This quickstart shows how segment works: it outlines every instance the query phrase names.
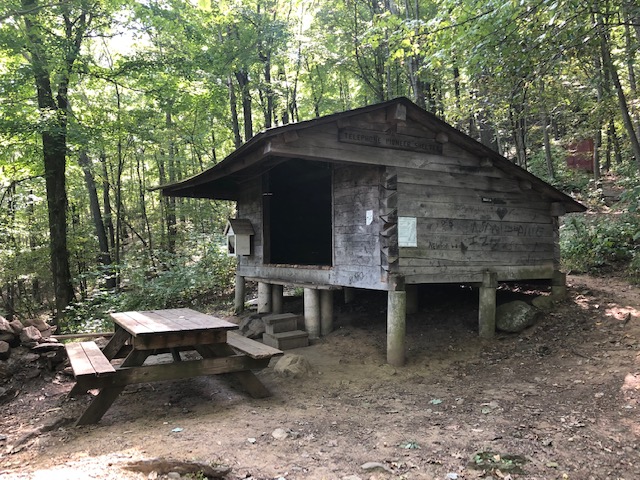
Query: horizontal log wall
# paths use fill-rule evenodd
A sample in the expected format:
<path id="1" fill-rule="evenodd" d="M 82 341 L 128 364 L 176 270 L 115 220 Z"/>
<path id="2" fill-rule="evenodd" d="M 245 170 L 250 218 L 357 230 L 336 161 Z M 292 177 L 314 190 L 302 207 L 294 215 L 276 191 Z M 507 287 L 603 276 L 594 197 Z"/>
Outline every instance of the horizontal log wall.
<path id="1" fill-rule="evenodd" d="M 482 271 L 489 269 L 497 272 L 500 280 L 548 278 L 552 275 L 556 258 L 556 229 L 550 214 L 550 202 L 524 184 L 512 178 L 507 178 L 500 170 L 481 167 L 479 160 L 468 160 L 449 163 L 444 158 L 443 169 L 435 162 L 430 164 L 428 170 L 397 168 L 398 182 L 398 216 L 416 217 L 418 247 L 400 247 L 400 273 L 404 274 L 408 283 L 455 282 L 478 282 L 482 280 Z"/>

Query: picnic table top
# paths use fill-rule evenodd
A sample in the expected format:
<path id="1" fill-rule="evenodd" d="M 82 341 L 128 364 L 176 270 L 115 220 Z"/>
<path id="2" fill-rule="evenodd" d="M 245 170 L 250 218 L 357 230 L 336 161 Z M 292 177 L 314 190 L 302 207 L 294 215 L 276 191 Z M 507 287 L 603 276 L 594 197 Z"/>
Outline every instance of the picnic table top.
<path id="1" fill-rule="evenodd" d="M 180 308 L 178 309 L 170 309 L 143 311 L 135 311 L 112 313 L 111 316 L 115 323 L 135 337 L 158 334 L 181 333 L 213 331 L 224 331 L 238 329 L 238 325 L 211 315 L 204 314 L 188 308 Z"/>

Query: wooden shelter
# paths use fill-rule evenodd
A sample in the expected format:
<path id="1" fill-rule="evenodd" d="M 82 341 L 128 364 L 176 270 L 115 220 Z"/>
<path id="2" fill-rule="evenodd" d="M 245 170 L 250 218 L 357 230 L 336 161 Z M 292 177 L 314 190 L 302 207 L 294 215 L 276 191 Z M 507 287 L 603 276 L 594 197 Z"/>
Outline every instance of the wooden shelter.
<path id="1" fill-rule="evenodd" d="M 404 98 L 271 129 L 256 135 L 218 164 L 188 179 L 161 187 L 163 195 L 237 201 L 237 217 L 245 228 L 252 227 L 249 255 L 239 256 L 236 283 L 236 307 L 241 308 L 244 302 L 244 279 L 259 281 L 259 311 L 280 313 L 283 284 L 305 287 L 305 325 L 312 338 L 332 329 L 331 290 L 356 288 L 388 291 L 388 362 L 397 366 L 404 362 L 405 315 L 416 308 L 418 284 L 464 283 L 480 287 L 479 335 L 492 336 L 495 329 L 496 282 L 538 279 L 549 280 L 556 291 L 564 289 L 564 277 L 559 271 L 558 217 L 568 212 L 580 212 L 586 209 L 568 196 Z"/>

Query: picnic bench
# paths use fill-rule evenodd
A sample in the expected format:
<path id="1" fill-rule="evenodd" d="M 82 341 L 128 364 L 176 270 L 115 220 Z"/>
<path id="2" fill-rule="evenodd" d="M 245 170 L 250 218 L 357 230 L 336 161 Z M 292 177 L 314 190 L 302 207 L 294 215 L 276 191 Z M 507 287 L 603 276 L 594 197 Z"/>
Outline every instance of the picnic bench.
<path id="1" fill-rule="evenodd" d="M 74 396 L 95 389 L 100 390 L 75 425 L 95 423 L 99 421 L 127 385 L 142 383 L 189 378 L 206 375 L 232 375 L 255 399 L 269 396 L 270 392 L 251 371 L 267 367 L 272 357 L 282 355 L 282 351 L 241 336 L 231 331 L 238 328 L 236 324 L 189 309 L 172 309 L 138 312 L 124 312 L 112 314 L 116 331 L 102 351 L 94 342 L 69 343 L 65 345 L 76 382 L 69 395 Z M 171 351 L 173 362 L 144 364 L 149 356 Z M 180 353 L 186 350 L 197 351 L 200 359 L 183 359 Z M 123 351 L 128 352 L 121 364 L 112 361 Z"/>

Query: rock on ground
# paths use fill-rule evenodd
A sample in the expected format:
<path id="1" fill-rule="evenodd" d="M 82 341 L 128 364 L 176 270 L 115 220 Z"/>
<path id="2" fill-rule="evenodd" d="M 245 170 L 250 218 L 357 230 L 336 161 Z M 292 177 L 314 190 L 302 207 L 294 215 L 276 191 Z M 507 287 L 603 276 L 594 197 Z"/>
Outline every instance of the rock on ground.
<path id="1" fill-rule="evenodd" d="M 274 369 L 277 374 L 283 377 L 292 378 L 301 378 L 307 376 L 311 370 L 311 366 L 305 357 L 295 354 L 288 354 L 280 358 L 276 364 Z"/>
<path id="2" fill-rule="evenodd" d="M 42 340 L 42 335 L 40 331 L 35 326 L 29 326 L 24 328 L 20 334 L 20 340 L 23 345 L 29 345 L 33 346 Z"/>
<path id="3" fill-rule="evenodd" d="M 499 306 L 496 310 L 496 328 L 501 331 L 515 333 L 523 331 L 526 328 L 533 325 L 540 311 L 536 308 L 523 301 L 517 300 Z"/>
<path id="4" fill-rule="evenodd" d="M 546 296 L 542 295 L 535 298 L 530 302 L 535 307 L 541 310 L 546 311 L 550 310 L 553 306 L 554 302 L 553 298 L 550 296 Z"/>
<path id="5" fill-rule="evenodd" d="M 265 331 L 265 327 L 264 322 L 260 316 L 256 315 L 251 315 L 251 316 L 244 318 L 239 325 L 239 332 L 244 336 L 248 338 L 255 339 L 260 339 Z"/>

